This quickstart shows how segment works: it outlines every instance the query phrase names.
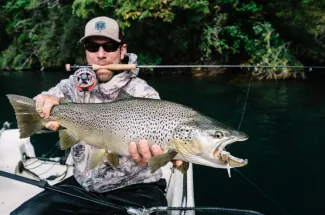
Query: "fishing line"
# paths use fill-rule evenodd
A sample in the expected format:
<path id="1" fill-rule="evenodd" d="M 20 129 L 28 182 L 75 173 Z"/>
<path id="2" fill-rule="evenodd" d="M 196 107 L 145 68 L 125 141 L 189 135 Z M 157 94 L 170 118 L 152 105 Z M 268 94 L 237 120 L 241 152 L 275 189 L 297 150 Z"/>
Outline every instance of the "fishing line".
<path id="1" fill-rule="evenodd" d="M 261 189 L 252 181 L 250 180 L 243 174 L 238 170 L 236 168 L 232 168 L 236 171 L 245 179 L 252 185 L 257 189 L 269 200 L 274 204 L 283 210 L 286 214 L 290 215 L 290 213 L 288 213 L 288 211 L 275 201 L 271 198 Z"/>
<path id="2" fill-rule="evenodd" d="M 68 167 L 69 169 L 68 165 L 66 165 L 66 169 L 62 174 L 57 177 L 58 178 L 62 176 L 64 176 L 59 180 L 62 181 L 66 178 L 66 177 L 68 173 Z"/>
<path id="3" fill-rule="evenodd" d="M 25 153 L 23 153 L 23 160 L 25 161 L 30 158 L 33 158 L 26 155 L 28 154 Z M 54 147 L 46 153 L 43 157 L 45 157 L 51 153 L 56 147 Z M 34 158 L 37 158 L 37 160 L 33 162 L 26 165 L 24 166 L 26 167 L 31 165 L 41 160 L 36 157 Z M 54 152 L 55 154 L 58 150 L 58 149 Z M 50 157 L 53 155 L 54 155 L 53 153 Z"/>
<path id="4" fill-rule="evenodd" d="M 173 175 L 175 170 L 175 166 L 173 165 L 171 168 L 171 172 L 167 186 L 166 193 L 168 192 L 170 185 L 171 179 Z"/>
<path id="5" fill-rule="evenodd" d="M 25 171 L 26 170 L 31 170 L 27 168 L 26 167 L 38 162 L 38 161 L 42 161 L 38 159 L 37 159 L 35 161 L 29 164 L 25 165 L 24 166 Z M 31 169 L 33 169 L 32 167 Z M 42 163 L 41 164 L 42 166 Z"/>
<path id="6" fill-rule="evenodd" d="M 54 162 L 50 168 L 42 173 L 38 174 L 39 175 L 45 174 L 46 173 L 52 169 L 58 162 L 57 160 L 56 162 Z"/>
<path id="7" fill-rule="evenodd" d="M 243 121 L 244 116 L 246 109 L 248 99 L 250 88 L 253 75 L 252 72 L 250 78 L 249 83 L 247 89 L 246 97 L 243 110 L 243 114 L 242 114 L 240 122 L 237 130 L 239 131 L 240 128 Z"/>
<path id="8" fill-rule="evenodd" d="M 36 159 L 36 161 L 30 163 L 25 166 L 24 165 L 21 161 L 20 164 L 21 162 L 20 172 L 24 171 L 24 170 L 40 179 L 40 175 L 42 175 L 48 172 L 58 163 L 62 164 L 61 163 L 61 159 L 59 160 L 51 160 L 51 157 L 56 154 L 56 153 L 58 150 L 58 148 L 54 147 L 49 151 L 42 157 L 30 157 L 24 153 L 23 154 L 23 160 L 25 161 L 29 159 Z M 31 171 L 33 169 L 35 169 L 41 166 L 47 162 L 47 161 L 52 162 L 53 162 L 52 166 L 50 168 L 43 172 L 39 174 L 37 174 Z M 62 174 L 58 175 L 52 175 L 46 178 L 46 180 L 54 180 L 63 176 L 63 177 L 61 180 L 61 181 L 66 177 L 68 168 L 66 164 L 65 166 L 67 167 L 65 171 Z M 25 168 L 39 161 L 44 161 L 35 167 L 27 168 Z M 53 154 L 50 154 L 55 148 L 57 150 L 52 153 Z M 46 158 L 46 157 L 49 153 L 50 155 L 49 158 Z"/>
<path id="9" fill-rule="evenodd" d="M 253 75 L 253 73 L 251 73 L 249 82 L 248 84 L 246 96 L 244 105 L 241 118 L 240 122 L 238 126 L 238 130 L 237 128 L 238 132 L 240 128 L 243 121 L 244 116 L 246 111 L 246 107 L 248 102 L 249 93 L 252 79 Z M 229 149 L 231 145 L 228 145 L 224 148 L 227 150 Z M 255 68 L 255 71 L 257 71 L 257 68 Z"/>
<path id="10" fill-rule="evenodd" d="M 46 178 L 46 180 L 54 180 L 61 177 L 63 178 L 58 181 L 62 181 L 66 176 L 68 172 L 68 165 L 65 165 L 66 167 L 65 171 L 61 174 L 57 175 L 52 175 Z"/>
<path id="11" fill-rule="evenodd" d="M 30 170 L 35 169 L 41 166 L 48 161 L 45 160 L 37 166 L 29 168 L 25 168 L 25 169 Z M 38 158 L 37 161 L 40 161 Z"/>
<path id="12" fill-rule="evenodd" d="M 41 160 L 37 159 L 35 159 L 37 160 L 31 163 L 26 165 L 25 167 L 29 166 Z"/>
<path id="13" fill-rule="evenodd" d="M 252 181 L 250 180 L 243 174 L 238 170 L 236 168 L 232 168 L 236 171 L 245 179 L 258 190 L 270 201 L 274 204 L 280 208 L 287 214 L 289 214 L 285 209 L 271 198 L 261 189 Z M 251 73 L 251 74 L 247 89 L 246 97 L 245 101 L 241 118 L 239 125 L 237 130 L 239 131 L 245 114 L 248 101 L 249 94 L 250 90 L 251 83 L 253 75 L 253 73 Z M 256 73 L 257 69 L 257 68 L 254 68 Z"/>

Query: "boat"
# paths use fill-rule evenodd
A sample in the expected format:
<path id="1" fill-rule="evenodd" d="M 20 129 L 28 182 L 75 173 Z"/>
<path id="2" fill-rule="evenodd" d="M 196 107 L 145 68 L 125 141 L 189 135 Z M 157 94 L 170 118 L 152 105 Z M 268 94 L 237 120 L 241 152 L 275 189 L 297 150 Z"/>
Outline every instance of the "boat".
<path id="1" fill-rule="evenodd" d="M 73 173 L 72 159 L 68 158 L 65 163 L 60 162 L 61 157 L 55 157 L 47 159 L 36 158 L 34 146 L 31 142 L 30 138 L 19 139 L 19 129 L 10 128 L 10 123 L 5 122 L 2 129 L 0 131 L 0 170 L 6 172 L 36 180 L 46 180 L 49 185 L 54 185 L 64 179 L 72 175 Z M 187 186 L 184 190 L 187 194 L 187 198 L 183 197 L 183 180 L 183 174 L 178 171 L 172 171 L 172 164 L 170 163 L 163 167 L 163 178 L 165 178 L 168 186 L 166 197 L 169 207 L 194 207 L 193 174 L 192 164 L 187 173 L 187 180 L 184 184 Z M 0 177 L 0 214 L 8 214 L 24 202 L 33 196 L 39 193 L 44 189 L 21 182 L 3 177 Z M 27 167 L 33 171 L 27 171 Z"/>
<path id="2" fill-rule="evenodd" d="M 10 128 L 10 122 L 5 122 L 0 132 L 0 215 L 5 215 L 9 214 L 24 202 L 34 196 L 46 189 L 46 186 L 35 186 L 40 182 L 44 182 L 51 187 L 66 178 L 73 175 L 72 159 L 61 157 L 51 157 L 47 158 L 41 157 L 36 157 L 35 150 L 30 138 L 19 139 L 19 129 L 15 128 Z M 158 207 L 146 209 L 127 208 L 127 213 L 134 215 L 143 215 L 167 211 L 182 215 L 193 215 L 198 211 L 213 214 L 235 214 L 262 215 L 258 212 L 245 210 L 225 208 L 201 207 L 195 207 L 194 197 L 193 176 L 193 167 L 191 163 L 186 175 L 178 171 L 174 171 L 172 163 L 170 161 L 166 166 L 162 167 L 163 176 L 167 183 L 167 189 L 166 196 L 169 207 Z M 42 131 L 45 132 L 53 132 L 51 131 Z"/>

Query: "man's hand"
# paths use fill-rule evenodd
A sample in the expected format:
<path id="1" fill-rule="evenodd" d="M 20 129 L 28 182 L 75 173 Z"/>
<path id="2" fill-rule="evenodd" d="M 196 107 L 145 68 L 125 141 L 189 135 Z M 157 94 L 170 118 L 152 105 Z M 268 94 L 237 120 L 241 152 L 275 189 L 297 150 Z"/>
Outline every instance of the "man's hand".
<path id="1" fill-rule="evenodd" d="M 158 155 L 163 153 L 163 152 L 159 145 L 155 144 L 152 147 L 152 154 L 147 141 L 143 139 L 144 140 L 140 140 L 139 145 L 142 155 L 139 154 L 137 147 L 135 142 L 131 142 L 129 145 L 129 151 L 131 155 L 132 158 L 140 165 L 144 166 L 150 159 L 153 155 Z M 174 164 L 174 165 L 178 166 L 182 165 L 183 160 L 176 160 L 172 161 Z"/>
<path id="2" fill-rule="evenodd" d="M 52 95 L 50 95 L 40 94 L 33 98 L 36 100 L 36 110 L 40 115 L 42 117 L 46 119 L 49 118 L 50 114 L 50 112 L 53 107 L 54 106 L 59 104 L 59 98 L 56 97 Z M 48 129 L 55 131 L 59 129 L 60 125 L 55 121 L 49 121 L 46 125 L 45 127 Z"/>

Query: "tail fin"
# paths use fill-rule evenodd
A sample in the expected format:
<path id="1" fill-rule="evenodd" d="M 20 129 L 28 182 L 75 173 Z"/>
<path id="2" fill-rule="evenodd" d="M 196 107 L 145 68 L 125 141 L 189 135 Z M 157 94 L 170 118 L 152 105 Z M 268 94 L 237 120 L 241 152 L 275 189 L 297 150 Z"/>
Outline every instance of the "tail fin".
<path id="1" fill-rule="evenodd" d="M 20 138 L 26 138 L 37 132 L 43 128 L 42 121 L 43 120 L 37 112 L 36 109 L 34 100 L 23 96 L 8 94 L 7 96 L 15 112 L 17 121 L 18 127 L 20 130 Z"/>

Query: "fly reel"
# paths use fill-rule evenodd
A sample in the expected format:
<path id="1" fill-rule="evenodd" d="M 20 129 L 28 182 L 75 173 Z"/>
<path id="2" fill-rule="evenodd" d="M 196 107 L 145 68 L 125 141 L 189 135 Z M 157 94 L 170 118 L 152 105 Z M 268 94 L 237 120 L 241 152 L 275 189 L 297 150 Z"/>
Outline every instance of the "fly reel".
<path id="1" fill-rule="evenodd" d="M 96 86 L 97 82 L 96 74 L 92 69 L 84 67 L 82 67 L 75 71 L 73 75 L 73 80 L 76 88 L 80 91 L 91 91 Z"/>

